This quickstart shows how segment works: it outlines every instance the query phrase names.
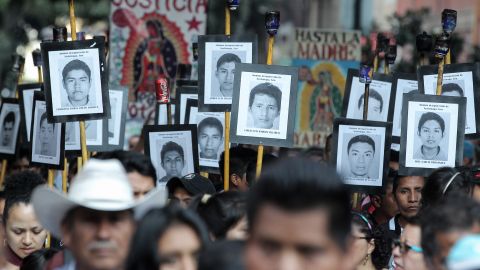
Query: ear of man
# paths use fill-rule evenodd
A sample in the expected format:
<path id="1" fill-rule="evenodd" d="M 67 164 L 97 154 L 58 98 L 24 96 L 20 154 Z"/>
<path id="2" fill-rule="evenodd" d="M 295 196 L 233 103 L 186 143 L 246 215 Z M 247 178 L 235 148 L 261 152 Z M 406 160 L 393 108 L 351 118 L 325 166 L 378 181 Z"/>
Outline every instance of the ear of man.
<path id="1" fill-rule="evenodd" d="M 232 184 L 236 187 L 238 187 L 240 184 L 242 180 L 242 178 L 236 174 L 234 173 L 230 175 L 230 180 Z"/>
<path id="2" fill-rule="evenodd" d="M 378 195 L 373 195 L 372 197 L 371 195 L 371 200 L 374 207 L 376 208 L 380 208 L 382 205 L 382 200 L 380 196 Z"/>

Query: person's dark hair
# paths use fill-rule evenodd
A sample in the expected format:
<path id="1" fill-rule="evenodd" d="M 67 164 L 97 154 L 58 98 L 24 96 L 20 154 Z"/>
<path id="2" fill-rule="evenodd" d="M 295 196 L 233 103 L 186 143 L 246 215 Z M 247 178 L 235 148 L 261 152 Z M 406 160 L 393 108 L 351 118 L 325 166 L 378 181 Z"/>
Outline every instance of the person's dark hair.
<path id="1" fill-rule="evenodd" d="M 9 217 L 9 212 L 13 206 L 23 203 L 28 204 L 30 203 L 31 195 L 33 191 L 36 187 L 40 185 L 45 184 L 45 179 L 42 178 L 41 175 L 35 172 L 27 170 L 12 174 L 6 178 L 5 183 L 5 191 L 6 197 L 4 210 L 3 215 L 3 223 L 6 224 Z"/>
<path id="2" fill-rule="evenodd" d="M 256 177 L 257 158 L 256 157 L 250 161 L 247 165 L 246 172 L 246 178 L 247 182 L 250 187 L 254 185 Z M 263 166 L 268 166 L 271 164 L 275 163 L 278 159 L 277 157 L 271 154 L 264 154 L 263 157 L 262 162 Z"/>
<path id="3" fill-rule="evenodd" d="M 351 146 L 355 143 L 366 143 L 372 146 L 374 153 L 375 151 L 375 144 L 374 140 L 370 137 L 366 135 L 357 135 L 349 140 L 347 148 L 347 153 L 349 153 Z"/>
<path id="4" fill-rule="evenodd" d="M 200 254 L 198 264 L 198 270 L 244 270 L 246 269 L 243 257 L 245 246 L 245 242 L 241 241 L 216 241 L 206 247 Z"/>
<path id="5" fill-rule="evenodd" d="M 88 65 L 84 62 L 80 60 L 76 59 L 71 61 L 63 68 L 62 73 L 63 80 L 65 81 L 66 78 L 69 72 L 73 70 L 83 70 L 87 75 L 90 81 L 91 77 L 91 71 Z"/>
<path id="6" fill-rule="evenodd" d="M 241 178 L 245 172 L 246 174 L 248 163 L 256 158 L 256 152 L 250 148 L 246 148 L 239 146 L 230 148 L 230 169 L 229 167 L 230 175 L 235 174 Z M 224 157 L 225 153 L 223 151 L 220 156 L 219 162 L 219 166 L 220 172 L 224 172 Z"/>
<path id="7" fill-rule="evenodd" d="M 160 156 L 161 154 L 161 160 L 162 164 L 164 161 L 164 157 L 166 153 L 172 151 L 176 151 L 182 158 L 182 160 L 185 160 L 184 155 L 184 151 L 182 147 L 178 144 L 172 141 L 168 141 L 170 142 L 165 143 L 162 148 L 161 151 Z"/>
<path id="8" fill-rule="evenodd" d="M 313 159 L 318 158 L 321 160 L 323 160 L 325 156 L 324 149 L 321 148 L 317 146 L 313 146 L 308 148 L 302 153 L 304 157 Z"/>
<path id="9" fill-rule="evenodd" d="M 246 214 L 246 196 L 244 193 L 237 191 L 226 191 L 228 192 L 219 193 L 211 196 L 207 195 L 198 195 L 191 203 L 190 208 L 196 211 L 206 224 L 211 234 L 217 239 L 224 239 L 226 236 L 228 231 L 236 225 Z"/>
<path id="10" fill-rule="evenodd" d="M 45 112 L 41 115 L 40 120 L 40 126 L 41 126 L 43 121 L 47 121 L 47 124 L 49 124 L 51 123 L 48 123 L 47 117 L 47 113 Z M 52 126 L 55 131 L 55 124 L 50 124 L 53 125 Z"/>
<path id="11" fill-rule="evenodd" d="M 241 63 L 241 59 L 236 55 L 232 53 L 227 53 L 219 57 L 219 58 L 217 62 L 217 71 L 220 67 L 220 66 L 224 64 L 225 63 L 233 62 L 237 63 Z"/>
<path id="12" fill-rule="evenodd" d="M 445 167 L 434 170 L 431 174 L 427 179 L 424 187 L 422 190 L 422 208 L 428 207 L 437 203 L 443 198 L 449 196 L 453 194 L 462 194 L 468 196 L 472 193 L 473 189 L 472 183 L 470 179 L 465 171 L 461 169 L 452 168 L 448 167 Z"/>
<path id="13" fill-rule="evenodd" d="M 197 130 L 198 130 L 198 136 L 200 136 L 201 131 L 206 127 L 215 127 L 223 138 L 223 126 L 221 122 L 217 118 L 213 117 L 208 117 L 206 118 L 205 118 L 199 122 Z"/>
<path id="14" fill-rule="evenodd" d="M 145 270 L 158 269 L 162 262 L 159 256 L 158 243 L 168 229 L 180 224 L 188 226 L 195 231 L 203 247 L 208 242 L 208 233 L 204 223 L 198 215 L 192 211 L 187 209 L 183 209 L 177 205 L 170 205 L 163 208 L 152 209 L 144 216 L 138 224 L 136 232 L 132 239 L 130 247 L 130 253 L 127 260 L 126 266 L 126 270 Z"/>
<path id="15" fill-rule="evenodd" d="M 389 233 L 389 228 L 385 226 L 376 226 L 373 230 L 373 237 L 375 240 L 375 247 L 371 255 L 373 265 L 375 266 L 375 269 L 383 269 L 388 268 L 389 261 L 392 254 L 392 238 L 388 237 Z"/>
<path id="16" fill-rule="evenodd" d="M 433 260 L 440 252 L 437 240 L 438 235 L 440 234 L 459 231 L 470 231 L 479 219 L 479 205 L 471 198 L 467 196 L 454 195 L 449 197 L 443 198 L 440 202 L 425 209 L 420 216 L 421 232 L 421 245 L 423 249 L 424 258 L 428 265 L 433 266 Z"/>
<path id="17" fill-rule="evenodd" d="M 141 175 L 153 178 L 154 185 L 156 185 L 156 171 L 149 157 L 139 152 L 119 150 L 115 150 L 117 151 L 105 152 L 100 153 L 95 156 L 96 159 L 116 159 L 120 161 L 125 169 L 127 173 L 137 172 Z"/>
<path id="18" fill-rule="evenodd" d="M 368 215 L 358 212 L 352 212 L 352 225 L 358 226 L 361 233 L 365 234 L 366 240 L 366 241 L 370 241 L 373 237 L 373 222 L 369 219 Z"/>
<path id="19" fill-rule="evenodd" d="M 433 120 L 437 122 L 440 126 L 443 134 L 445 130 L 445 123 L 442 117 L 436 113 L 431 112 L 427 112 L 421 115 L 418 126 L 418 131 L 420 134 L 422 126 L 424 125 L 426 121 Z"/>
<path id="20" fill-rule="evenodd" d="M 12 111 L 11 111 L 7 113 L 4 119 L 3 125 L 7 124 L 5 123 L 10 123 L 15 122 L 15 113 Z"/>
<path id="21" fill-rule="evenodd" d="M 464 92 L 463 90 L 458 84 L 454 83 L 447 83 L 442 85 L 442 94 L 449 92 L 457 92 L 462 97 L 464 96 Z"/>
<path id="22" fill-rule="evenodd" d="M 281 103 L 282 93 L 280 89 L 276 86 L 270 83 L 261 83 L 253 88 L 250 93 L 249 100 L 249 108 L 251 107 L 254 101 L 255 95 L 260 94 L 267 95 L 275 99 L 278 110 L 279 112 L 281 109 Z"/>
<path id="23" fill-rule="evenodd" d="M 383 111 L 383 99 L 381 95 L 375 90 L 374 89 L 370 89 L 369 92 L 369 98 L 372 98 L 378 100 L 380 103 L 380 111 Z M 358 108 L 359 108 L 363 105 L 363 101 L 365 94 L 362 94 L 359 99 L 358 102 Z"/>
<path id="24" fill-rule="evenodd" d="M 301 158 L 285 159 L 265 168 L 257 184 L 251 189 L 248 200 L 247 207 L 247 213 L 250 231 L 254 233 L 256 223 L 260 210 L 267 204 L 272 205 L 287 212 L 293 213 L 317 209 L 323 209 L 327 212 L 328 220 L 328 228 L 329 234 L 339 246 L 344 249 L 346 248 L 347 240 L 351 230 L 351 217 L 349 201 L 349 193 L 334 169 L 323 164 L 313 161 Z"/>
<path id="25" fill-rule="evenodd" d="M 41 249 L 32 253 L 23 259 L 20 268 L 20 270 L 44 270 L 48 260 L 49 260 L 59 251 L 55 249 Z"/>

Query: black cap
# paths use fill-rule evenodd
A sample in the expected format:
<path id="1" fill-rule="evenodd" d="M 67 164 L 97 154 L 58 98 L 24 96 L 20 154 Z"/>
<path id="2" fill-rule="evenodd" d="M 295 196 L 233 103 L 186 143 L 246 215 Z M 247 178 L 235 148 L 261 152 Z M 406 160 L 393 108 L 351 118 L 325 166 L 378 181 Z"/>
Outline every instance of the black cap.
<path id="1" fill-rule="evenodd" d="M 209 179 L 202 176 L 196 173 L 192 173 L 184 176 L 182 178 L 174 177 L 169 180 L 167 184 L 168 193 L 171 195 L 177 187 L 182 187 L 186 189 L 191 195 L 206 194 L 212 194 L 212 195 L 216 193 L 215 187 Z"/>

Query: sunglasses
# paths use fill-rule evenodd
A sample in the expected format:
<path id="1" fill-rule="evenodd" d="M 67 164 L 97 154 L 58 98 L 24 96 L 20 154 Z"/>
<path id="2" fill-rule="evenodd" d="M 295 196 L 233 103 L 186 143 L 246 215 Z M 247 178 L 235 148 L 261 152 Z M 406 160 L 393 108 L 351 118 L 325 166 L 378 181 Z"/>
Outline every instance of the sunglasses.
<path id="1" fill-rule="evenodd" d="M 409 245 L 406 243 L 399 240 L 401 239 L 394 239 L 392 244 L 392 248 L 394 248 L 399 247 L 402 254 L 404 254 L 411 250 L 414 252 L 419 253 L 423 253 L 423 248 L 413 245 Z"/>

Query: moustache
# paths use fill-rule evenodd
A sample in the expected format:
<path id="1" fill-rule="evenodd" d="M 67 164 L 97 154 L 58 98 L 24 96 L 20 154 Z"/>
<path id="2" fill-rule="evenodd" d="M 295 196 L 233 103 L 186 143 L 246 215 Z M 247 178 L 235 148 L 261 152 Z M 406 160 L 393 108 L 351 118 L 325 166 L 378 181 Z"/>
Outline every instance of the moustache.
<path id="1" fill-rule="evenodd" d="M 87 246 L 87 250 L 89 251 L 93 251 L 99 249 L 109 249 L 116 250 L 117 248 L 117 244 L 111 241 L 96 241 L 91 243 Z"/>

